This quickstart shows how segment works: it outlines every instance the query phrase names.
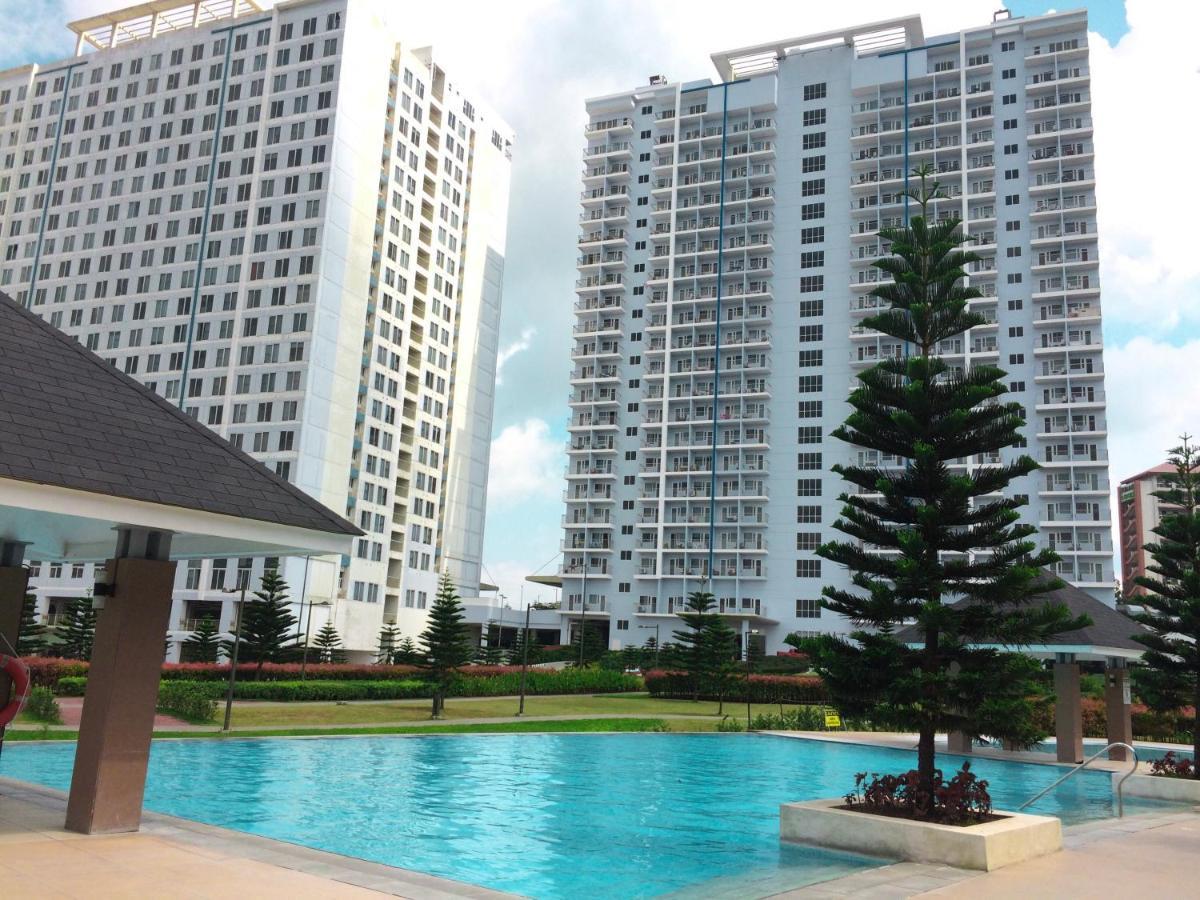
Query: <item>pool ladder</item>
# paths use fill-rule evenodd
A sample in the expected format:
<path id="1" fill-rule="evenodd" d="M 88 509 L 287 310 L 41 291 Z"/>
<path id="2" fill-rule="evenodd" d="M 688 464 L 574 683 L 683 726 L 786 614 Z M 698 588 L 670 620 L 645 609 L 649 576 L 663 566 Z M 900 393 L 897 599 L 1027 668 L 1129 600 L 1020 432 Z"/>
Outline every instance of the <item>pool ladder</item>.
<path id="1" fill-rule="evenodd" d="M 1125 748 L 1133 755 L 1133 767 L 1118 781 L 1116 789 L 1118 802 L 1118 817 L 1123 817 L 1123 786 L 1125 781 L 1136 772 L 1138 765 L 1138 757 L 1136 749 L 1130 744 L 1122 742 L 1115 742 L 1109 744 L 1080 763 L 1019 807 L 1016 811 L 1020 812 L 1041 798 L 1111 749 L 1117 747 Z"/>

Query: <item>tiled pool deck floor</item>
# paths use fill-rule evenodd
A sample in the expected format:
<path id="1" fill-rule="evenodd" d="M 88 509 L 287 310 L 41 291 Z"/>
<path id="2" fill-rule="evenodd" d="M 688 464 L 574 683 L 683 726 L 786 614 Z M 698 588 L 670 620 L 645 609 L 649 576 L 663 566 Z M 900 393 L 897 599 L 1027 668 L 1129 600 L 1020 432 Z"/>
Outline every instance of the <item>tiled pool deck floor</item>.
<path id="1" fill-rule="evenodd" d="M 475 886 L 253 836 L 159 814 L 145 813 L 139 834 L 85 836 L 64 831 L 65 797 L 61 792 L 0 778 L 0 895 L 7 900 L 157 898 L 299 900 L 364 900 L 396 896 L 424 900 L 449 900 L 453 898 L 499 898 L 509 896 Z"/>

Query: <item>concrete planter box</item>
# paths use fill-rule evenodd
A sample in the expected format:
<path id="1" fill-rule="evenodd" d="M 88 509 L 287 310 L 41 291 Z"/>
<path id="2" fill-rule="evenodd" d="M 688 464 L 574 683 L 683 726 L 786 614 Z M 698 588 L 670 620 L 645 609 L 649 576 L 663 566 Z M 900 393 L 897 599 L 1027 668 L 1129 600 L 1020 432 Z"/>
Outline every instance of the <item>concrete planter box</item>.
<path id="1" fill-rule="evenodd" d="M 1140 774 L 1131 775 L 1124 783 L 1123 794 L 1127 797 L 1139 797 L 1179 803 L 1200 804 L 1200 780 Z M 1113 772 L 1113 788 L 1115 792 L 1123 773 Z"/>
<path id="2" fill-rule="evenodd" d="M 843 798 L 781 805 L 781 839 L 871 855 L 988 871 L 1059 851 L 1062 846 L 1061 823 L 1057 818 L 996 811 L 1007 818 L 972 826 L 958 827 L 862 813 L 836 808 L 844 805 Z"/>

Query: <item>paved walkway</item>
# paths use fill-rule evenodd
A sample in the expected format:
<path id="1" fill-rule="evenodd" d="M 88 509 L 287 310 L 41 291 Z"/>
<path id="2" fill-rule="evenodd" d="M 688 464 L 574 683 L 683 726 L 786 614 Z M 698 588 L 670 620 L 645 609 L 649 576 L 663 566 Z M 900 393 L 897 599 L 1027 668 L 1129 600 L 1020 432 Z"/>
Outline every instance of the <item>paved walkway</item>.
<path id="1" fill-rule="evenodd" d="M 139 834 L 85 836 L 64 831 L 65 799 L 61 793 L 0 778 L 0 895 L 7 900 L 124 900 L 135 897 L 207 900 L 380 900 L 391 896 L 417 900 L 487 900 L 510 895 L 419 873 L 314 850 L 163 815 L 146 813 Z"/>
<path id="2" fill-rule="evenodd" d="M 59 697 L 58 702 L 63 721 L 61 726 L 65 728 L 77 729 L 80 723 L 84 701 L 83 697 Z M 188 723 L 181 719 L 161 713 L 156 713 L 154 721 L 154 727 L 169 730 L 189 727 Z"/>

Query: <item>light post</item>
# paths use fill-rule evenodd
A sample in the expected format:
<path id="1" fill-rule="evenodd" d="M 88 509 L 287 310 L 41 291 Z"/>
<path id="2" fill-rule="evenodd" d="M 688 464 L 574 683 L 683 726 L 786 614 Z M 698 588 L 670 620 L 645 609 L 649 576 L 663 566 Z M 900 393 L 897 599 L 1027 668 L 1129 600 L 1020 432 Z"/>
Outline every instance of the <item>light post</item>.
<path id="1" fill-rule="evenodd" d="M 747 709 L 747 731 L 750 731 L 751 725 L 751 686 L 750 677 L 752 673 L 752 668 L 753 660 L 756 649 L 754 640 L 759 633 L 757 629 L 750 629 L 746 635 L 746 666 L 747 672 L 746 687 Z"/>
<path id="2" fill-rule="evenodd" d="M 242 614 L 244 609 L 245 595 L 249 578 L 249 572 L 239 573 L 240 586 L 233 588 L 223 589 L 223 593 L 231 594 L 240 592 L 240 598 L 236 605 L 234 627 L 234 637 L 229 678 L 227 688 L 225 703 L 224 721 L 222 731 L 229 732 L 231 725 L 231 717 L 240 647 Z"/>
<path id="3" fill-rule="evenodd" d="M 649 629 L 653 628 L 655 632 L 655 647 L 654 662 L 656 668 L 659 664 L 660 644 L 660 623 L 656 623 L 652 625 L 638 625 L 638 629 Z"/>
<path id="4" fill-rule="evenodd" d="M 525 621 L 523 637 L 523 651 L 522 666 L 520 686 L 520 692 L 519 709 L 516 716 L 523 716 L 525 705 L 526 683 L 528 664 L 529 640 L 530 616 L 531 605 L 527 604 L 525 610 Z"/>

